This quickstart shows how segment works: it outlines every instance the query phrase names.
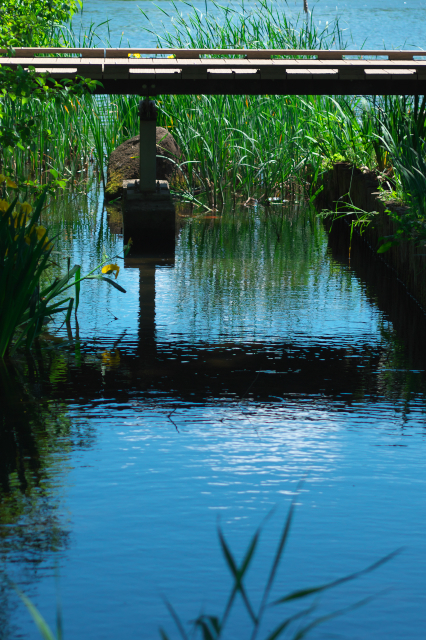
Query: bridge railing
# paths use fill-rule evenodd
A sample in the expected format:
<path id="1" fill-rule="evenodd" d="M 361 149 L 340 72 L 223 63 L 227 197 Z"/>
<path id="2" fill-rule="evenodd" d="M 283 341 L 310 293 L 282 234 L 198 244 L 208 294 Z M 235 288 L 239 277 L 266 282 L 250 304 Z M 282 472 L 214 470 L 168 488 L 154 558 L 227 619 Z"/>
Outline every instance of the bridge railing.
<path id="1" fill-rule="evenodd" d="M 13 49 L 14 55 L 10 57 L 10 49 L 0 49 L 0 57 L 15 58 L 28 58 L 60 56 L 65 57 L 100 58 L 108 59 L 115 58 L 129 58 L 133 60 L 158 58 L 158 56 L 182 59 L 200 59 L 204 56 L 224 58 L 231 57 L 240 57 L 250 60 L 309 58 L 319 60 L 335 60 L 364 59 L 373 57 L 391 61 L 408 61 L 421 58 L 426 58 L 426 51 L 412 50 L 329 50 L 307 49 L 187 49 L 129 48 L 61 48 L 56 47 L 36 48 L 25 47 Z"/>

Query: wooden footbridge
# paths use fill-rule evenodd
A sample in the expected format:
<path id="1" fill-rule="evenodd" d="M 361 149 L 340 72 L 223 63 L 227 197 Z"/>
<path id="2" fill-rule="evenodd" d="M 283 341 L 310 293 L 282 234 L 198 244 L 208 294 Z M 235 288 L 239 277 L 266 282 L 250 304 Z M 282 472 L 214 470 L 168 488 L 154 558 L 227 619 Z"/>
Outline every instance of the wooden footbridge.
<path id="1" fill-rule="evenodd" d="M 123 181 L 123 232 L 125 243 L 131 236 L 134 242 L 151 245 L 157 240 L 162 247 L 170 241 L 174 247 L 175 224 L 175 211 L 167 184 L 156 180 L 156 129 L 157 109 L 154 101 L 148 98 L 161 94 L 284 95 L 426 95 L 426 52 L 418 51 L 312 50 L 182 49 L 18 48 L 11 57 L 6 49 L 0 50 L 0 66 L 12 68 L 34 69 L 36 73 L 47 73 L 55 80 L 73 79 L 77 76 L 99 80 L 95 94 L 132 94 L 144 97 L 139 106 L 140 124 L 140 180 Z"/>
<path id="2" fill-rule="evenodd" d="M 15 68 L 19 65 L 23 68 L 34 67 L 37 73 L 48 72 L 56 81 L 80 76 L 100 81 L 96 94 L 132 94 L 144 96 L 167 94 L 300 95 L 426 95 L 426 52 L 398 50 L 321 50 L 171 49 L 33 48 L 17 48 L 11 57 L 5 49 L 0 50 L 0 66 Z"/>

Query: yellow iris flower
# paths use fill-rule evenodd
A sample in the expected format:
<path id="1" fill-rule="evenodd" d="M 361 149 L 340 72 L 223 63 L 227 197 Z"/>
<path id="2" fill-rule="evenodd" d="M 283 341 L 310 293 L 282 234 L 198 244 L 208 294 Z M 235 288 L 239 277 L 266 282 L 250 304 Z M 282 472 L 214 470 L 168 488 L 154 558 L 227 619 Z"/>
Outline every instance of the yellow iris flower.
<path id="1" fill-rule="evenodd" d="M 9 209 L 10 205 L 6 200 L 0 200 L 0 211 L 5 212 Z"/>
<path id="2" fill-rule="evenodd" d="M 7 187 L 14 189 L 18 188 L 17 187 L 17 184 L 11 179 L 12 178 L 6 177 L 6 183 Z"/>
<path id="3" fill-rule="evenodd" d="M 20 207 L 20 211 L 26 215 L 30 214 L 32 211 L 33 210 L 31 205 L 27 202 L 23 202 L 25 203 L 21 203 Z"/>
<path id="4" fill-rule="evenodd" d="M 37 235 L 37 239 L 40 240 L 41 240 L 44 235 L 46 234 L 46 228 L 40 225 L 35 227 L 35 231 Z"/>
<path id="5" fill-rule="evenodd" d="M 102 273 L 105 274 L 110 275 L 115 273 L 115 279 L 117 279 L 119 273 L 120 267 L 116 264 L 110 264 L 103 267 L 102 268 Z"/>

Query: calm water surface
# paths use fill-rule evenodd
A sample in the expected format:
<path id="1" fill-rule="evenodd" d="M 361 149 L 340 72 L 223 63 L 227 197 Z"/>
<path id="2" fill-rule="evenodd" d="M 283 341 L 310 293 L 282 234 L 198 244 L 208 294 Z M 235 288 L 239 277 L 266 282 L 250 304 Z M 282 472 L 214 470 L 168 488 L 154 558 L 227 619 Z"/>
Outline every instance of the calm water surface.
<path id="1" fill-rule="evenodd" d="M 362 568 L 401 546 L 400 555 L 373 573 L 323 596 L 316 604 L 318 616 L 374 595 L 375 600 L 321 626 L 312 633 L 313 639 L 424 639 L 426 624 L 426 538 L 425 317 L 397 283 L 358 247 L 352 249 L 352 264 L 348 264 L 348 246 L 299 207 L 241 210 L 194 218 L 183 208 L 175 254 L 126 259 L 118 277 L 126 295 L 97 282 L 84 283 L 77 327 L 73 325 L 71 337 L 60 325 L 50 327 L 51 337 L 41 351 L 2 372 L 2 403 L 0 523 L 0 639 L 39 638 L 33 624 L 6 581 L 13 580 L 26 592 L 53 626 L 57 597 L 62 604 L 66 639 L 157 638 L 160 624 L 177 637 L 163 600 L 167 596 L 185 622 L 202 612 L 219 614 L 231 583 L 216 535 L 218 522 L 239 559 L 254 532 L 271 510 L 247 584 L 254 602 L 258 602 L 289 504 L 301 478 L 307 478 L 298 498 L 294 524 L 274 594 L 325 582 Z M 95 192 L 89 199 L 58 203 L 53 224 L 59 233 L 58 252 L 87 269 L 98 262 L 104 250 L 112 253 L 121 250 L 120 221 L 105 212 Z M 229 638 L 248 638 L 248 619 L 238 604 L 229 625 Z M 279 620 L 271 609 L 264 632 Z"/>

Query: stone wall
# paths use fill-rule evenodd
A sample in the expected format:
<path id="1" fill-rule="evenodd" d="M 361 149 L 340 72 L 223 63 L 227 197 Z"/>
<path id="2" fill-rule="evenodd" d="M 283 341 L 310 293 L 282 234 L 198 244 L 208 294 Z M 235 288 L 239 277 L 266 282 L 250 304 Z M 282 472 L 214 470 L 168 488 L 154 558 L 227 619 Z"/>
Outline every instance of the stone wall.
<path id="1" fill-rule="evenodd" d="M 371 223 L 362 233 L 362 237 L 376 254 L 378 259 L 382 259 L 385 263 L 395 271 L 398 277 L 422 307 L 426 311 L 426 255 L 426 248 L 415 246 L 413 242 L 401 242 L 383 254 L 377 254 L 378 247 L 384 243 L 378 239 L 393 235 L 397 229 L 397 225 L 385 211 L 386 209 L 397 212 L 401 217 L 406 213 L 408 208 L 384 201 L 378 190 L 380 184 L 375 174 L 371 172 L 364 172 L 347 163 L 336 163 L 333 168 L 322 177 L 321 183 L 323 190 L 317 197 L 315 202 L 318 209 L 343 210 L 348 210 L 347 203 L 351 204 L 366 212 L 378 211 Z M 334 222 L 333 225 L 338 224 L 344 233 L 349 233 L 351 220 L 357 216 L 346 216 L 343 221 Z"/>

